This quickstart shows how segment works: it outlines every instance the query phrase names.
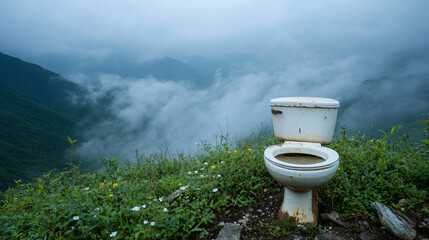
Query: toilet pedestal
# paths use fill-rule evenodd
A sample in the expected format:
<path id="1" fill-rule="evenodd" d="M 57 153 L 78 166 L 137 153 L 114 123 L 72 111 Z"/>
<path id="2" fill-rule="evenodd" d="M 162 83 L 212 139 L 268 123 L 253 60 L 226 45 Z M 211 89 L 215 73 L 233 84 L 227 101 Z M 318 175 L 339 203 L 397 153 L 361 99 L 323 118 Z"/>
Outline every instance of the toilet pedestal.
<path id="1" fill-rule="evenodd" d="M 283 202 L 279 211 L 279 216 L 280 220 L 284 220 L 292 217 L 296 219 L 298 223 L 303 224 L 312 223 L 316 223 L 318 219 L 317 193 L 316 190 L 311 190 L 303 192 L 297 192 L 289 189 L 285 187 L 284 190 L 284 197 Z"/>

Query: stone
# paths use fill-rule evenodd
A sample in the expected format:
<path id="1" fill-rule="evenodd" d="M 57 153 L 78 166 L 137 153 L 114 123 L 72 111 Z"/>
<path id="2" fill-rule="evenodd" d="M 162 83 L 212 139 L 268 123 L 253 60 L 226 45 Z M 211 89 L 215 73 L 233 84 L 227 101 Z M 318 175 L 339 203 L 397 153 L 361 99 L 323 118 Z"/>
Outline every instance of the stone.
<path id="1" fill-rule="evenodd" d="M 189 185 L 182 187 L 182 189 L 179 189 L 172 193 L 166 197 L 167 202 L 171 203 L 174 199 L 180 196 L 189 186 Z"/>
<path id="2" fill-rule="evenodd" d="M 409 207 L 409 204 L 407 200 L 403 198 L 404 199 L 400 199 L 398 203 L 399 206 L 403 208 L 405 208 Z"/>
<path id="3" fill-rule="evenodd" d="M 359 239 L 362 240 L 378 240 L 379 238 L 375 235 L 368 232 L 363 232 L 359 234 Z"/>
<path id="4" fill-rule="evenodd" d="M 392 208 L 379 202 L 372 202 L 371 206 L 377 214 L 379 219 L 383 226 L 385 226 L 391 233 L 400 238 L 406 240 L 410 240 L 416 238 L 416 231 L 413 227 L 415 226 L 415 222 L 414 222 L 404 214 L 400 215 Z"/>
<path id="5" fill-rule="evenodd" d="M 293 235 L 289 235 L 289 240 L 305 240 L 307 239 L 303 236 L 292 234 Z"/>
<path id="6" fill-rule="evenodd" d="M 340 217 L 338 213 L 334 211 L 333 211 L 329 213 L 322 213 L 321 216 L 322 220 L 329 220 L 339 225 L 348 229 L 350 229 L 349 228 L 346 223 L 340 220 Z"/>
<path id="7" fill-rule="evenodd" d="M 314 239 L 317 240 L 345 240 L 349 239 L 343 236 L 331 233 L 326 233 L 324 234 L 320 234 L 316 235 Z"/>
<path id="8" fill-rule="evenodd" d="M 243 227 L 243 226 L 238 225 L 231 223 L 227 223 L 222 229 L 219 234 L 216 240 L 240 240 L 241 235 L 241 231 Z"/>

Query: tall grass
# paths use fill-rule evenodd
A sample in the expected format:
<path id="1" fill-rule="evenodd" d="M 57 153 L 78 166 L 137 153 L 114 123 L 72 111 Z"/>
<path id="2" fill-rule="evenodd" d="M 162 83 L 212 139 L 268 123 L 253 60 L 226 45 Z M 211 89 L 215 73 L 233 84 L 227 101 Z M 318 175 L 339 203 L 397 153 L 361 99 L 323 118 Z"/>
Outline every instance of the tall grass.
<path id="1" fill-rule="evenodd" d="M 203 236 L 207 228 L 216 223 L 219 215 L 232 206 L 245 207 L 255 207 L 258 201 L 264 194 L 264 188 L 271 192 L 281 191 L 280 185 L 275 182 L 265 168 L 263 154 L 266 147 L 279 143 L 272 135 L 263 137 L 252 136 L 234 145 L 227 135 L 220 137 L 217 144 L 201 143 L 202 153 L 194 156 L 180 154 L 173 159 L 163 152 L 145 157 L 140 156 L 134 161 L 120 164 L 117 158 L 104 158 L 106 169 L 84 174 L 76 170 L 76 165 L 69 170 L 56 173 L 50 172 L 30 183 L 24 183 L 16 179 L 16 187 L 9 189 L 0 195 L 0 239 L 105 239 L 109 238 L 124 239 L 185 239 L 191 237 Z M 341 165 L 334 178 L 327 184 L 319 189 L 320 205 L 326 211 L 334 210 L 345 216 L 352 214 L 366 215 L 377 221 L 370 207 L 372 201 L 382 201 L 401 210 L 397 203 L 399 199 L 406 198 L 410 204 L 408 210 L 420 211 L 429 216 L 429 211 L 424 206 L 423 202 L 428 200 L 428 149 L 423 142 L 413 142 L 408 135 L 399 136 L 395 129 L 378 139 L 370 139 L 360 135 L 348 136 L 345 128 L 341 135 L 329 146 L 339 152 Z M 172 202 L 168 202 L 166 196 L 181 188 L 183 193 Z M 429 138 L 427 126 L 422 129 L 424 141 Z"/>

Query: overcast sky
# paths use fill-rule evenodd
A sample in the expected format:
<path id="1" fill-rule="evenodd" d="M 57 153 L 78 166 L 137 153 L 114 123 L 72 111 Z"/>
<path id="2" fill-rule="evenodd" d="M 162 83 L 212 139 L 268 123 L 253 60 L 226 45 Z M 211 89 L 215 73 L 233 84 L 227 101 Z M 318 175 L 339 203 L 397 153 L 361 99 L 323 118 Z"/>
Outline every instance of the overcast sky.
<path id="1" fill-rule="evenodd" d="M 428 45 L 429 1 L 333 1 L 275 1 L 271 0 L 255 1 L 190 0 L 185 1 L 97 0 L 56 1 L 52 0 L 22 1 L 5 0 L 0 2 L 0 51 L 23 57 L 45 54 L 61 54 L 101 58 L 117 53 L 134 55 L 144 59 L 155 57 L 183 55 L 200 55 L 212 57 L 241 53 L 267 56 L 293 52 L 341 55 L 360 54 L 388 53 L 406 48 Z"/>
<path id="2" fill-rule="evenodd" d="M 61 60 L 70 56 L 76 59 L 102 61 L 118 54 L 137 62 L 167 56 L 178 58 L 195 55 L 226 61 L 239 57 L 242 62 L 227 76 L 215 76 L 215 83 L 206 89 L 194 89 L 181 82 L 163 82 L 151 77 L 136 79 L 116 75 L 100 73 L 95 77 L 79 71 L 64 76 L 87 87 L 91 94 L 88 98 L 95 102 L 104 92 L 113 90 L 116 94 L 110 109 L 115 118 L 104 121 L 96 128 L 87 131 L 89 137 L 84 142 L 80 141 L 80 151 L 84 153 L 130 155 L 137 149 L 141 152 L 155 149 L 168 142 L 171 150 L 187 150 L 201 140 L 209 140 L 227 129 L 234 134 L 245 136 L 258 130 L 259 124 L 270 127 L 269 100 L 276 97 L 293 96 L 309 96 L 330 97 L 340 100 L 343 108 L 337 126 L 344 125 L 356 129 L 369 128 L 371 123 L 404 123 L 411 117 L 414 121 L 420 114 L 429 112 L 429 65 L 429 1 L 397 1 L 393 0 L 367 1 L 282 1 L 278 0 L 248 1 L 195 0 L 183 1 L 99 0 L 85 1 L 32 1 L 2 0 L 0 4 L 0 51 L 38 64 L 55 71 L 55 65 L 45 61 L 47 56 L 59 64 L 67 64 Z"/>

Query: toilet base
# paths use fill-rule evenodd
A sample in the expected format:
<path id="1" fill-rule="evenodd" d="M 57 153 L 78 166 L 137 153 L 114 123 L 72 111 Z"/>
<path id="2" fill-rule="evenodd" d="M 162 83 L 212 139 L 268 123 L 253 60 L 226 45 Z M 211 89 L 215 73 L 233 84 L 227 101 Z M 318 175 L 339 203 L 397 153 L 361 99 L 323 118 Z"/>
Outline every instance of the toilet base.
<path id="1" fill-rule="evenodd" d="M 282 205 L 279 211 L 279 216 L 280 220 L 284 220 L 292 217 L 296 219 L 297 223 L 303 224 L 312 223 L 316 223 L 318 219 L 317 193 L 317 190 L 311 190 L 304 192 L 297 192 L 284 187 L 284 197 Z"/>

